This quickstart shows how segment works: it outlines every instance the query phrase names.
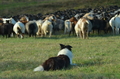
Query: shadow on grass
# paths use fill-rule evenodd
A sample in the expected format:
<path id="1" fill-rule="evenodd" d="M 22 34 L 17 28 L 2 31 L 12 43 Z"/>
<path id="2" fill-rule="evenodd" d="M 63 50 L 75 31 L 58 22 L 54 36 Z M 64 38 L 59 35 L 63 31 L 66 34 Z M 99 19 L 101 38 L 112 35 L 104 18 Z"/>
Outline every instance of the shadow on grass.
<path id="1" fill-rule="evenodd" d="M 69 34 L 55 34 L 57 35 L 52 35 L 50 38 L 48 35 L 45 37 L 39 37 L 39 36 L 35 38 L 38 39 L 58 39 L 71 38 L 77 38 L 76 34 L 71 34 L 69 37 Z M 111 33 L 106 34 L 102 33 L 100 34 L 94 33 L 96 34 L 91 33 L 89 36 L 90 38 L 97 37 L 107 37 L 120 36 L 118 33 L 118 35 L 114 35 Z M 79 38 L 79 37 L 78 36 L 78 38 Z"/>
<path id="2" fill-rule="evenodd" d="M 58 39 L 71 38 L 75 38 L 77 37 L 72 35 L 70 36 L 66 34 L 64 35 L 54 35 L 50 37 L 46 36 L 47 37 L 37 37 L 34 39 Z"/>
<path id="3" fill-rule="evenodd" d="M 58 34 L 54 35 L 56 34 L 52 35 L 50 38 L 48 35 L 44 37 L 39 37 L 41 36 L 33 37 L 35 36 L 30 37 L 27 35 L 25 35 L 24 39 L 28 38 L 27 39 L 29 38 L 36 39 L 59 39 L 72 38 L 77 38 L 76 34 L 73 35 L 72 33 L 70 36 L 67 34 Z M 107 37 L 120 36 L 120 35 L 106 34 L 95 34 L 91 33 L 89 36 L 89 38 L 98 37 Z M 5 39 L 7 38 L 3 38 L 0 34 L 0 38 Z M 17 39 L 17 37 L 9 37 L 12 38 Z M 21 38 L 20 37 L 20 39 L 21 39 Z"/>
<path id="4" fill-rule="evenodd" d="M 99 66 L 106 63 L 101 61 L 103 60 L 99 58 L 94 58 L 96 59 L 92 59 L 85 61 L 82 62 L 76 65 L 80 67 L 92 66 L 96 66 L 97 65 Z"/>
<path id="5" fill-rule="evenodd" d="M 108 33 L 99 33 L 101 34 L 95 33 L 90 33 L 90 37 L 109 37 L 116 36 L 120 36 L 119 34 L 114 34 L 114 36 L 112 32 Z"/>
<path id="6" fill-rule="evenodd" d="M 34 62 L 30 61 L 23 62 L 9 61 L 4 62 L 6 61 L 2 62 L 0 62 L 0 71 L 6 71 L 11 70 L 12 71 L 17 70 L 21 71 L 26 70 L 32 70 L 33 72 L 33 69 L 37 67 L 41 64 L 43 63 L 41 62 L 42 63 L 38 62 Z M 69 68 L 63 68 L 63 70 L 67 70 L 71 68 L 71 66 L 67 67 Z M 52 71 L 51 69 L 50 71 Z"/>
<path id="7" fill-rule="evenodd" d="M 66 74 L 64 74 L 64 71 L 63 72 L 62 74 L 61 72 L 63 71 L 60 72 L 55 71 L 55 72 L 51 74 L 50 74 L 46 72 L 33 72 L 35 73 L 31 72 L 27 72 L 26 74 L 24 71 L 23 74 L 20 74 L 16 75 L 18 72 L 17 71 L 21 71 L 32 70 L 36 67 L 38 66 L 39 62 L 30 62 L 32 61 L 22 62 L 9 61 L 5 62 L 1 62 L 0 65 L 0 71 L 7 71 L 11 70 L 12 71 L 16 71 L 16 72 L 16 74 L 9 76 L 1 76 L 0 79 L 106 79 L 106 78 L 108 79 L 108 77 L 111 79 L 115 79 L 115 77 L 112 73 L 112 77 L 111 74 L 110 75 L 109 73 L 107 78 L 105 74 L 87 74 L 81 73 L 78 75 L 73 74 L 71 75 L 70 73 Z M 81 64 L 78 64 L 79 67 L 86 66 L 98 65 L 105 64 L 100 62 L 102 60 L 97 60 L 93 62 L 93 59 L 92 61 L 90 60 L 87 61 L 85 61 Z M 66 69 L 64 69 L 62 70 L 67 70 L 71 69 L 71 68 L 76 66 L 71 66 Z M 57 72 L 59 74 L 53 74 Z M 26 75 L 22 75 L 24 74 L 25 73 L 25 74 Z M 48 74 L 46 75 L 45 73 L 46 73 Z M 51 71 L 49 72 L 51 73 Z"/>
<path id="8" fill-rule="evenodd" d="M 0 62 L 0 71 L 13 70 L 31 70 L 35 68 L 36 66 L 40 64 L 40 62 L 33 62 L 29 61 L 23 62 L 9 61 L 3 61 L 5 62 Z"/>

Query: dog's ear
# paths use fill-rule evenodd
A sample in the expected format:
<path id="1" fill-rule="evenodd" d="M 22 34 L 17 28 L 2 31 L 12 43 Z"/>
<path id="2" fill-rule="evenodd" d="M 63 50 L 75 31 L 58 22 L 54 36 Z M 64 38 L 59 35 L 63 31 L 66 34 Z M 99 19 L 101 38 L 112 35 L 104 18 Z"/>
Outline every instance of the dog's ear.
<path id="1" fill-rule="evenodd" d="M 65 45 L 61 44 L 60 45 L 61 48 L 59 49 L 64 49 L 65 47 Z"/>
<path id="2" fill-rule="evenodd" d="M 60 44 L 61 48 L 60 50 L 64 49 L 65 48 L 69 49 L 71 51 L 72 46 L 68 45 L 66 45 Z"/>
<path id="3" fill-rule="evenodd" d="M 72 48 L 72 46 L 68 45 L 65 47 Z"/>
<path id="4" fill-rule="evenodd" d="M 72 46 L 68 45 L 64 46 L 71 51 Z"/>

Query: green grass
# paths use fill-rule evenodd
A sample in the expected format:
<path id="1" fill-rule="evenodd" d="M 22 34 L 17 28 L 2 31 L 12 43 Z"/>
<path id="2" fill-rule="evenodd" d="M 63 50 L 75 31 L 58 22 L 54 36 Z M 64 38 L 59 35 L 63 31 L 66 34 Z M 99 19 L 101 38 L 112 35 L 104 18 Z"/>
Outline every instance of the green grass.
<path id="1" fill-rule="evenodd" d="M 38 37 L 36 38 L 28 38 L 27 35 L 24 39 L 12 38 L 8 38 L 8 39 L 0 37 L 0 79 L 119 79 L 120 77 L 120 62 L 119 64 L 120 58 L 120 36 L 118 35 L 114 36 L 110 35 L 93 35 L 88 39 L 82 40 L 84 39 L 77 38 L 73 36 L 69 37 L 67 36 L 69 35 L 54 35 L 50 38 L 47 37 L 43 38 Z M 70 68 L 61 70 L 54 71 L 34 72 L 33 71 L 34 68 L 41 64 L 47 59 L 52 56 L 56 56 L 60 48 L 59 44 L 61 43 L 64 44 L 68 44 L 73 46 L 72 50 L 74 55 L 73 62 L 77 64 L 77 66 L 71 66 Z"/>
<path id="2" fill-rule="evenodd" d="M 28 14 L 36 14 L 40 13 L 44 14 L 48 13 L 52 13 L 61 10 L 59 11 L 63 11 L 67 9 L 77 9 L 88 8 L 92 7 L 90 8 L 95 8 L 101 6 L 105 6 L 105 7 L 109 6 L 118 5 L 118 6 L 120 5 L 120 1 L 116 0 L 33 0 L 35 1 L 31 0 L 25 0 L 27 1 L 21 0 L 3 0 L 5 1 L 0 1 L 0 16 L 11 16 L 15 15 Z"/>
<path id="3" fill-rule="evenodd" d="M 119 79 L 120 77 L 120 63 L 119 65 L 120 57 L 120 36 L 118 35 L 114 36 L 110 35 L 100 35 L 98 36 L 97 34 L 93 35 L 88 39 L 83 40 L 75 37 L 74 36 L 68 37 L 68 35 L 64 35 L 60 34 L 62 35 L 54 35 L 50 38 L 47 37 L 43 38 L 38 37 L 36 38 L 28 38 L 26 35 L 25 39 L 12 38 L 8 38 L 8 39 L 0 37 L 0 79 Z M 34 14 L 41 13 L 43 14 L 48 13 L 52 13 L 59 10 L 64 11 L 62 10 L 71 9 L 76 9 L 92 7 L 93 8 L 100 6 L 120 5 L 120 1 L 114 0 L 43 0 L 31 0 L 23 2 L 25 0 L 3 0 L 5 1 L 0 1 L 0 16 L 8 16 L 22 14 Z M 73 46 L 72 50 L 74 55 L 73 62 L 77 64 L 77 66 L 71 66 L 70 68 L 56 71 L 33 72 L 33 69 L 44 62 L 47 59 L 52 56 L 56 56 L 60 48 L 59 44 L 61 43 L 64 44 L 68 44 Z"/>

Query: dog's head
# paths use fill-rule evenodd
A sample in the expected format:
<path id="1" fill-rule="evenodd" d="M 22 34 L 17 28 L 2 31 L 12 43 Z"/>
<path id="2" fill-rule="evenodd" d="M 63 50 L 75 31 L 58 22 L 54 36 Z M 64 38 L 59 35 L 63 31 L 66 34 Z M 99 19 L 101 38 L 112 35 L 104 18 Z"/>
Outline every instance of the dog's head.
<path id="1" fill-rule="evenodd" d="M 68 50 L 73 51 L 71 50 L 72 46 L 68 45 L 66 45 L 60 44 L 60 48 L 61 46 L 60 50 L 61 50 L 65 48 L 70 49 Z"/>

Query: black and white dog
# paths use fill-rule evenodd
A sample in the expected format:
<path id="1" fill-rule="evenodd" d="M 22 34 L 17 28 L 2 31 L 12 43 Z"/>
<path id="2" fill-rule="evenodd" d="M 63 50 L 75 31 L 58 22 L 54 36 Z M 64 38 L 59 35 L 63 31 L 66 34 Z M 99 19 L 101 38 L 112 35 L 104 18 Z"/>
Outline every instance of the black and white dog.
<path id="1" fill-rule="evenodd" d="M 60 44 L 61 49 L 60 50 L 58 53 L 59 54 L 55 57 L 51 57 L 48 59 L 41 65 L 35 68 L 34 71 L 43 71 L 56 70 L 66 68 L 71 65 L 73 65 L 72 62 L 72 56 L 73 58 L 72 49 L 71 51 L 72 46 L 68 45 L 66 45 Z"/>

